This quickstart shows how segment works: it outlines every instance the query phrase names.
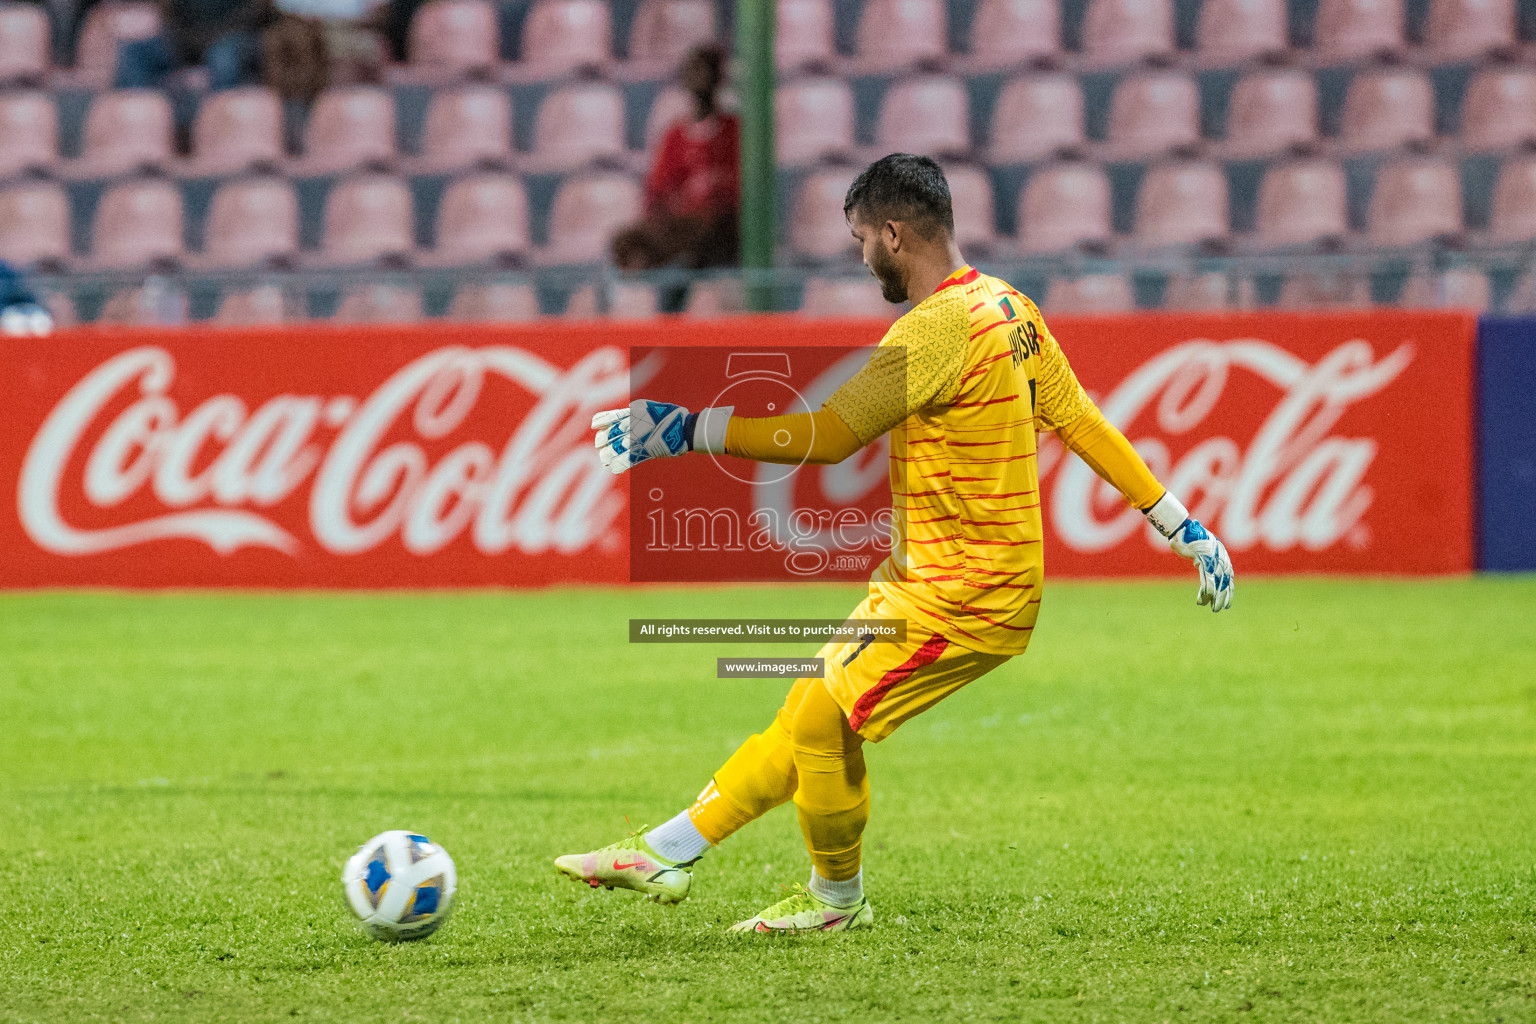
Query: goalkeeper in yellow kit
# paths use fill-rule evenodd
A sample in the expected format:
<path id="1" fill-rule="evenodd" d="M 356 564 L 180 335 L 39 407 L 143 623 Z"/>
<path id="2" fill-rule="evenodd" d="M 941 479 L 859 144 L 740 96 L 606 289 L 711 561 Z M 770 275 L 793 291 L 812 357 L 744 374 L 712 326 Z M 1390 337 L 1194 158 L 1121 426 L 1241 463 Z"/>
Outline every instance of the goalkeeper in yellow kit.
<path id="1" fill-rule="evenodd" d="M 845 201 L 846 218 L 887 301 L 918 300 L 891 328 L 866 365 L 813 413 L 761 418 L 735 417 L 729 407 L 698 411 L 646 399 L 594 418 L 600 456 L 617 473 L 647 460 L 701 451 L 779 463 L 837 463 L 889 431 L 894 521 L 890 554 L 873 573 L 868 594 L 849 619 L 906 619 L 906 643 L 837 642 L 824 647 L 825 678 L 799 679 L 767 729 L 749 739 L 718 769 L 693 806 L 662 825 L 596 851 L 557 858 L 558 871 L 594 887 L 624 887 L 673 904 L 689 896 L 692 865 L 711 847 L 771 809 L 793 798 L 813 865 L 809 885 L 736 925 L 734 930 L 761 933 L 844 930 L 872 925 L 873 913 L 862 886 L 861 841 L 870 806 L 862 744 L 887 738 L 900 724 L 1025 650 L 1037 617 L 1043 580 L 1042 527 L 1036 448 L 1037 431 L 1047 428 L 1125 495 L 1199 572 L 1198 602 L 1218 612 L 1230 604 L 1234 579 L 1226 550 L 1156 479 L 1122 434 L 1106 421 L 1084 392 L 1034 304 L 1010 286 L 967 265 L 955 243 L 950 193 L 941 169 L 929 158 L 896 153 L 872 164 L 852 183 Z"/>

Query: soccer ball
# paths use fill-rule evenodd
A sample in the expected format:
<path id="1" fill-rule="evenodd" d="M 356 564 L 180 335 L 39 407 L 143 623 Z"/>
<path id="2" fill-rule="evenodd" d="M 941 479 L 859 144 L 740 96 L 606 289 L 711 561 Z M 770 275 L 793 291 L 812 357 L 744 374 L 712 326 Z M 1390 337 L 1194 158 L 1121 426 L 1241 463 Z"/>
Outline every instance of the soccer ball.
<path id="1" fill-rule="evenodd" d="M 447 851 L 421 834 L 392 829 L 369 840 L 347 861 L 341 876 L 348 905 L 368 935 L 382 941 L 404 941 L 423 938 L 439 928 L 451 910 L 456 884 L 456 870 Z"/>

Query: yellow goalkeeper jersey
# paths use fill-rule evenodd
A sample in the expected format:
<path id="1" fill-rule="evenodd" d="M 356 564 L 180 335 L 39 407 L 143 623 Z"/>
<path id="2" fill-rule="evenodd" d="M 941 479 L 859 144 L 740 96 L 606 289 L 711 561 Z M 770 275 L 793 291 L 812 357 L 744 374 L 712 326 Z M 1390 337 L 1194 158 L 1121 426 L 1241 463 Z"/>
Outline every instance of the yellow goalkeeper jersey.
<path id="1" fill-rule="evenodd" d="M 890 478 L 894 516 L 890 554 L 875 570 L 870 584 L 917 628 L 928 628 L 962 646 L 988 654 L 1018 654 L 1026 648 L 1037 616 L 1043 577 L 1043 532 L 1036 453 L 1037 430 L 1064 427 L 1093 408 L 1034 303 L 1003 281 L 966 266 L 893 324 L 864 368 L 825 403 L 865 445 L 890 431 Z"/>

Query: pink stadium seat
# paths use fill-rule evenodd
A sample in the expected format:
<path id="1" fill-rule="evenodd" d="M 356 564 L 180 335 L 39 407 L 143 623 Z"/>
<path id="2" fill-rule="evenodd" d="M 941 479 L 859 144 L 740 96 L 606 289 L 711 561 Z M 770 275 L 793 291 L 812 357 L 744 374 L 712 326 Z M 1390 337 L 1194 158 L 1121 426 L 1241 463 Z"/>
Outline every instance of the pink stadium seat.
<path id="1" fill-rule="evenodd" d="M 376 282 L 354 288 L 343 296 L 332 322 L 340 324 L 373 324 L 414 323 L 424 319 L 420 292 L 414 287 L 390 283 Z"/>
<path id="2" fill-rule="evenodd" d="M 1483 151 L 1511 148 L 1536 139 L 1536 70 L 1497 67 L 1477 74 L 1469 84 L 1462 104 L 1460 142 L 1466 149 Z"/>
<path id="3" fill-rule="evenodd" d="M 132 89 L 98 94 L 92 102 L 85 121 L 80 159 L 73 166 L 73 172 L 79 176 L 106 177 L 150 167 L 165 168 L 172 160 L 173 122 L 172 110 L 165 94 L 157 90 Z"/>
<path id="4" fill-rule="evenodd" d="M 652 155 L 656 153 L 667 130 L 677 121 L 685 118 L 691 121 L 695 112 L 695 101 L 685 90 L 677 86 L 670 86 L 663 89 L 653 101 L 647 114 L 645 140 L 645 152 Z"/>
<path id="5" fill-rule="evenodd" d="M 381 88 L 370 86 L 348 86 L 326 89 L 316 100 L 305 129 L 305 151 L 300 173 L 309 174 L 331 174 L 353 170 L 373 164 L 389 164 L 395 157 L 395 108 L 392 94 Z"/>
<path id="6" fill-rule="evenodd" d="M 1259 71 L 1236 82 L 1230 97 L 1226 138 L 1222 148 L 1226 155 L 1239 158 L 1278 153 L 1292 146 L 1307 144 L 1316 141 L 1318 117 L 1318 91 L 1311 74 L 1293 70 Z"/>
<path id="7" fill-rule="evenodd" d="M 510 174 L 486 172 L 455 181 L 444 194 L 437 216 L 435 259 L 443 264 L 469 264 L 526 253 L 530 248 L 528 199 L 522 182 Z"/>
<path id="8" fill-rule="evenodd" d="M 99 324 L 134 326 L 177 326 L 185 324 L 189 318 L 189 301 L 185 290 L 176 282 L 160 276 L 150 276 L 142 286 L 120 290 L 107 300 L 95 322 Z"/>
<path id="9" fill-rule="evenodd" d="M 1075 75 L 1064 74 L 1018 77 L 1007 82 L 1000 92 L 991 121 L 992 138 L 989 153 L 989 162 L 995 165 L 1032 162 L 1061 149 L 1080 147 L 1084 144 L 1085 105 L 1082 90 Z"/>
<path id="10" fill-rule="evenodd" d="M 1207 65 L 1236 65 L 1262 55 L 1284 51 L 1288 46 L 1286 5 L 1284 0 L 1205 0 L 1200 9 L 1196 32 L 1196 46 L 1201 62 Z"/>
<path id="11" fill-rule="evenodd" d="M 532 286 L 527 284 L 490 282 L 460 285 L 451 301 L 447 316 L 449 321 L 485 323 L 510 322 L 524 322 L 537 319 L 540 314 L 537 296 Z"/>
<path id="12" fill-rule="evenodd" d="M 943 167 L 950 189 L 957 241 L 963 246 L 985 251 L 997 241 L 997 235 L 994 220 L 994 198 L 990 179 L 982 168 L 969 164 L 950 164 Z"/>
<path id="13" fill-rule="evenodd" d="M 969 152 L 969 100 L 965 85 L 958 79 L 933 74 L 895 83 L 887 92 L 882 103 L 876 129 L 876 145 L 883 153 L 892 151 L 931 155 Z"/>
<path id="14" fill-rule="evenodd" d="M 612 237 L 621 228 L 639 218 L 643 204 L 642 190 L 638 182 L 629 176 L 615 172 L 598 172 L 567 179 L 556 192 L 550 215 L 548 244 L 538 257 L 546 265 L 560 265 L 594 263 L 606 258 Z"/>
<path id="15" fill-rule="evenodd" d="M 1108 148 L 1115 156 L 1138 158 L 1160 155 L 1176 148 L 1198 145 L 1199 139 L 1199 91 L 1193 79 L 1181 73 L 1156 71 L 1129 76 L 1120 82 L 1111 99 L 1108 132 Z"/>
<path id="16" fill-rule="evenodd" d="M 1515 0 L 1431 0 L 1425 34 L 1427 47 L 1436 60 L 1442 62 L 1475 57 L 1492 50 L 1512 46 L 1516 39 L 1516 19 Z"/>
<path id="17" fill-rule="evenodd" d="M 487 0 L 431 0 L 417 10 L 411 22 L 409 36 L 410 63 L 447 75 L 456 75 L 493 68 L 499 59 L 499 26 L 495 7 Z"/>
<path id="18" fill-rule="evenodd" d="M 70 257 L 70 211 L 67 197 L 62 187 L 52 182 L 34 181 L 15 184 L 0 190 L 0 259 L 19 267 L 28 267 L 40 263 L 63 263 Z"/>
<path id="19" fill-rule="evenodd" d="M 220 187 L 211 202 L 207 220 L 203 262 L 211 268 L 226 269 L 253 267 L 273 259 L 295 257 L 299 250 L 299 215 L 297 198 L 291 185 L 280 177 L 229 182 Z"/>
<path id="20" fill-rule="evenodd" d="M 793 201 L 789 224 L 789 241 L 791 250 L 798 256 L 820 262 L 827 262 L 859 258 L 858 244 L 849 231 L 843 212 L 843 204 L 846 192 L 855 175 L 853 170 L 828 170 L 810 175 L 800 186 Z"/>
<path id="21" fill-rule="evenodd" d="M 1251 281 L 1242 278 L 1234 282 L 1226 273 L 1214 271 L 1192 273 L 1179 273 L 1170 278 L 1163 297 L 1162 308 L 1177 311 L 1216 311 L 1246 309 L 1252 308 L 1255 301 Z"/>
<path id="22" fill-rule="evenodd" d="M 456 89 L 435 91 L 426 112 L 418 162 L 422 170 L 451 170 L 489 163 L 507 163 L 512 159 L 512 112 L 510 99 L 504 89 L 487 85 L 468 85 Z"/>
<path id="23" fill-rule="evenodd" d="M 108 0 L 88 10 L 81 28 L 76 51 L 77 78 L 82 86 L 99 89 L 110 88 L 114 78 L 120 43 L 155 36 L 161 29 L 162 22 L 158 5 L 150 0 Z"/>
<path id="24" fill-rule="evenodd" d="M 1441 273 L 1417 272 L 1408 280 L 1398 298 L 1397 305 L 1404 308 L 1449 308 L 1485 311 L 1491 306 L 1492 292 L 1491 281 L 1479 270 L 1469 267 L 1449 270 Z"/>
<path id="25" fill-rule="evenodd" d="M 1348 234 L 1346 179 L 1342 167 L 1336 163 L 1321 159 L 1305 159 L 1270 166 L 1265 172 L 1260 184 L 1256 215 L 1255 243 L 1264 248 L 1284 248 L 1311 244 L 1324 239 L 1340 239 Z"/>
<path id="26" fill-rule="evenodd" d="M 102 270 L 124 270 L 144 267 L 158 260 L 168 259 L 179 260 L 183 250 L 183 206 L 180 192 L 174 184 L 163 180 L 131 181 L 115 186 L 103 195 L 96 210 L 93 226 L 92 264 Z"/>
<path id="27" fill-rule="evenodd" d="M 799 313 L 803 316 L 815 318 L 858 318 L 871 317 L 892 322 L 900 312 L 900 307 L 885 301 L 878 283 L 871 278 L 837 278 L 811 277 L 806 283 Z"/>
<path id="28" fill-rule="evenodd" d="M 273 326 L 302 321 L 303 317 L 279 285 L 261 285 L 247 290 L 233 290 L 225 293 L 211 322 L 215 326 L 228 327 Z"/>
<path id="29" fill-rule="evenodd" d="M 828 64 L 835 58 L 834 37 L 834 19 L 830 0 L 778 0 L 776 7 L 776 23 L 775 58 L 778 69 L 782 72 L 802 70 L 811 65 Z"/>
<path id="30" fill-rule="evenodd" d="M 0 147 L 0 179 L 26 171 L 51 168 L 57 161 L 58 137 L 57 111 L 52 96 L 44 92 L 0 93 L 0 138 L 5 142 Z"/>
<path id="31" fill-rule="evenodd" d="M 1019 239 L 1025 250 L 1034 254 L 1065 250 L 1084 242 L 1106 241 L 1112 237 L 1111 216 L 1111 187 L 1107 176 L 1097 165 L 1073 161 L 1044 168 L 1030 178 L 1020 197 L 1017 218 Z"/>
<path id="32" fill-rule="evenodd" d="M 734 278 L 722 277 L 696 282 L 690 285 L 686 311 L 687 315 L 698 318 L 712 318 L 744 313 L 746 308 L 745 295 L 740 280 Z"/>
<path id="33" fill-rule="evenodd" d="M 624 130 L 625 122 L 623 94 L 616 86 L 598 82 L 584 82 L 563 87 L 550 92 L 540 104 L 535 120 L 533 153 L 529 159 L 541 169 L 572 169 L 600 158 L 619 158 L 625 154 Z"/>
<path id="34" fill-rule="evenodd" d="M 854 149 L 854 102 L 851 90 L 844 80 L 835 78 L 811 78 L 786 84 L 776 89 L 774 106 L 777 162 L 782 168 L 803 166 L 827 157 L 851 155 Z"/>
<path id="35" fill-rule="evenodd" d="M 1372 244 L 1384 247 L 1414 245 L 1442 235 L 1459 233 L 1463 229 L 1462 196 L 1458 171 L 1454 164 L 1433 159 L 1410 158 L 1393 162 L 1382 167 L 1378 174 L 1368 213 L 1368 234 Z"/>
<path id="36" fill-rule="evenodd" d="M 923 61 L 943 58 L 947 52 L 947 10 L 942 0 L 866 0 L 858 26 L 857 50 L 861 65 L 867 69 L 898 70 Z"/>
<path id="37" fill-rule="evenodd" d="M 39 81 L 49 68 L 49 25 L 45 8 L 40 4 L 0 3 L 0 84 Z"/>
<path id="38" fill-rule="evenodd" d="M 1147 57 L 1171 55 L 1175 47 L 1173 6 L 1171 0 L 1091 0 L 1083 25 L 1083 54 L 1088 63 L 1097 66 L 1129 65 Z"/>
<path id="39" fill-rule="evenodd" d="M 1034 59 L 1054 56 L 1062 49 L 1060 8 L 1058 0 L 982 0 L 972 20 L 970 39 L 970 63 L 976 70 L 1013 65 Z"/>
<path id="40" fill-rule="evenodd" d="M 1349 86 L 1343 111 L 1341 141 L 1347 151 L 1362 152 L 1392 149 L 1409 143 L 1429 141 L 1434 137 L 1434 89 L 1429 77 L 1422 72 L 1402 67 L 1389 67 L 1364 71 L 1356 75 Z"/>
<path id="41" fill-rule="evenodd" d="M 663 64 L 669 70 L 678 65 L 693 47 L 716 39 L 715 6 L 712 0 L 642 0 L 630 30 L 628 56 L 631 60 Z"/>
<path id="42" fill-rule="evenodd" d="M 616 282 L 609 286 L 605 313 L 596 285 L 586 284 L 572 294 L 562 315 L 564 319 L 586 321 L 604 318 L 614 320 L 643 320 L 655 318 L 658 314 L 658 299 L 655 289 L 647 285 Z"/>
<path id="43" fill-rule="evenodd" d="M 195 174 L 214 176 L 237 173 L 259 166 L 276 167 L 283 159 L 283 116 L 280 99 L 273 91 L 258 85 L 211 93 L 202 101 L 193 125 L 193 157 L 191 168 Z"/>
<path id="44" fill-rule="evenodd" d="M 1369 309 L 1372 304 L 1369 281 L 1359 273 L 1340 269 L 1321 271 L 1295 271 L 1285 275 L 1277 304 L 1278 308 L 1288 310 L 1350 310 Z"/>
<path id="45" fill-rule="evenodd" d="M 1136 239 L 1139 244 L 1151 248 L 1184 245 L 1225 238 L 1229 234 L 1227 177 L 1217 164 L 1204 162 L 1178 162 L 1153 166 L 1145 175 L 1138 193 L 1136 211 Z"/>
<path id="46" fill-rule="evenodd" d="M 1314 48 L 1319 58 L 1326 62 L 1347 62 L 1381 51 L 1397 51 L 1403 47 L 1404 23 L 1403 0 L 1321 0 L 1315 24 Z"/>
<path id="47" fill-rule="evenodd" d="M 1131 312 L 1135 307 L 1134 294 L 1129 280 L 1121 274 L 1091 274 L 1072 278 L 1057 277 L 1050 281 L 1043 304 L 1044 309 L 1052 313 L 1101 314 Z"/>
<path id="48" fill-rule="evenodd" d="M 1497 244 L 1522 244 L 1536 240 L 1536 156 L 1524 155 L 1505 161 L 1495 182 L 1490 219 L 1489 240 Z"/>
<path id="49" fill-rule="evenodd" d="M 522 64 L 532 72 L 548 77 L 583 66 L 600 66 L 611 60 L 611 27 L 609 5 L 603 0 L 538 0 L 528 15 L 523 28 L 521 54 Z"/>
<path id="50" fill-rule="evenodd" d="M 409 256 L 413 249 L 413 211 L 410 193 L 405 183 L 389 175 L 369 174 L 338 183 L 327 198 L 323 218 L 324 230 L 322 256 L 324 262 L 340 265 L 369 263 L 387 257 Z"/>

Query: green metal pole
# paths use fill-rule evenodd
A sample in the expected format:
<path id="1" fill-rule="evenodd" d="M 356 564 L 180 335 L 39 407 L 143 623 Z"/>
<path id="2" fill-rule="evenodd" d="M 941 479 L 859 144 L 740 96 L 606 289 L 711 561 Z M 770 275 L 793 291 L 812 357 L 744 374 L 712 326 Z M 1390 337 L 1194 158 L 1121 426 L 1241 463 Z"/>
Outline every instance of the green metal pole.
<path id="1" fill-rule="evenodd" d="M 748 310 L 767 311 L 773 308 L 773 288 L 766 272 L 772 268 L 775 226 L 775 160 L 773 127 L 775 0 L 738 0 L 736 14 L 736 50 L 740 70 L 739 93 L 741 105 L 741 248 Z"/>

